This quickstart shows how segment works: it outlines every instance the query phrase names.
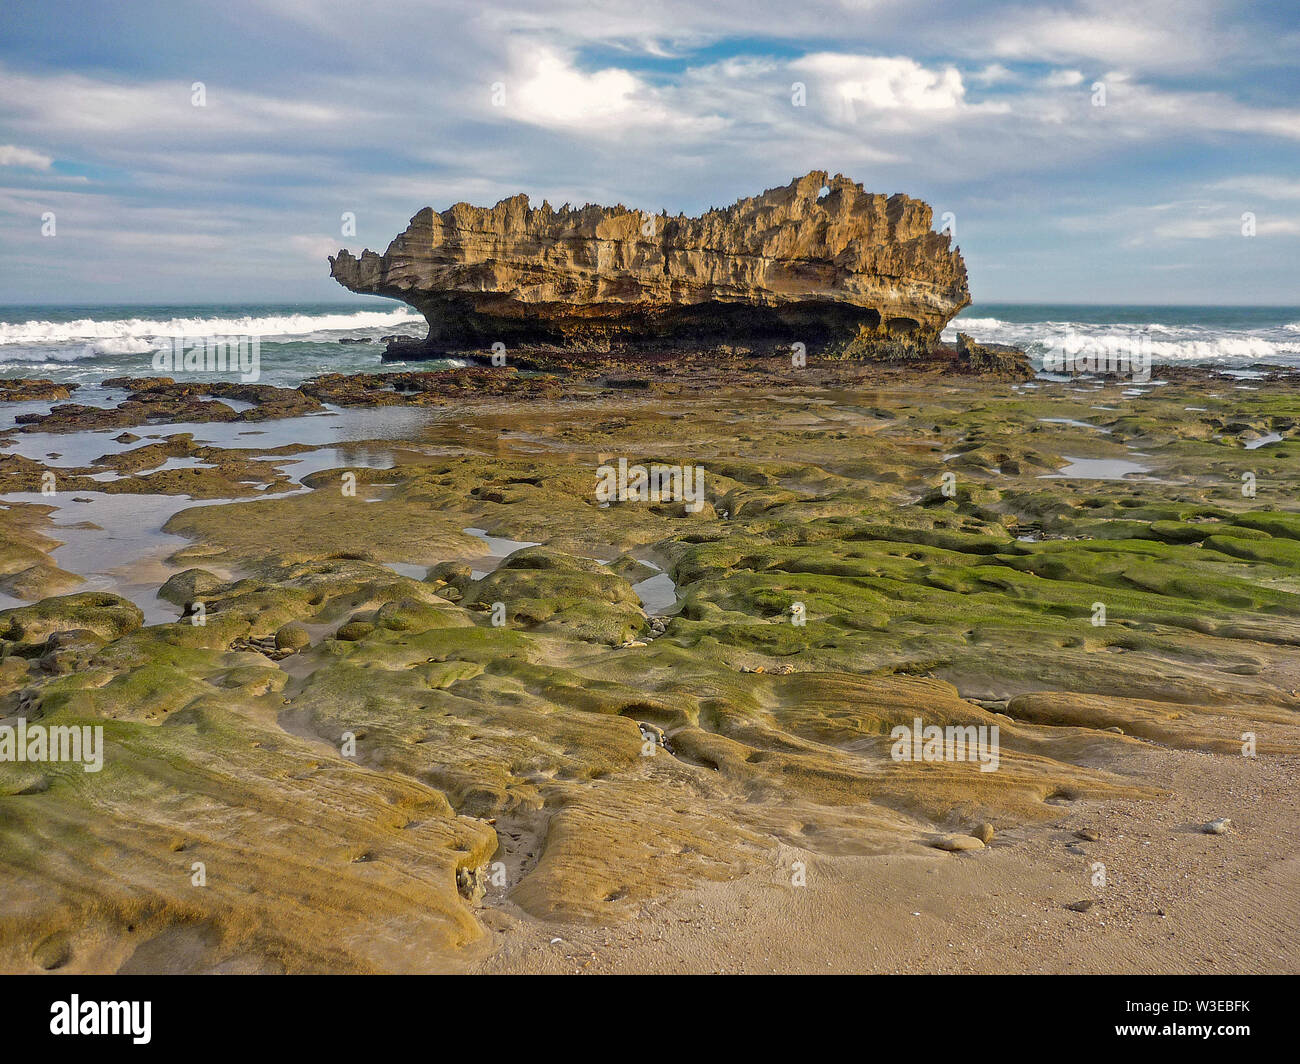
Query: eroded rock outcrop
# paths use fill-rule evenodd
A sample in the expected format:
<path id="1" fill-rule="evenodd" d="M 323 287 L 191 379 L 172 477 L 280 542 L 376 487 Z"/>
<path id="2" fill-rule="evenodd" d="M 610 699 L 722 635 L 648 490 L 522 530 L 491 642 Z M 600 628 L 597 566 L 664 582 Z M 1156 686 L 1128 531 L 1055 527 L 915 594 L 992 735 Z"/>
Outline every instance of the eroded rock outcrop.
<path id="1" fill-rule="evenodd" d="M 980 344 L 966 333 L 958 332 L 957 337 L 958 361 L 963 368 L 974 374 L 1011 380 L 1028 380 L 1034 378 L 1035 372 L 1024 350 L 1013 346 L 994 344 Z"/>
<path id="2" fill-rule="evenodd" d="M 407 358 L 510 345 L 547 345 L 604 350 L 628 345 L 806 343 L 809 353 L 827 350 L 861 355 L 921 352 L 933 345 L 945 324 L 970 301 L 964 262 L 945 234 L 933 232 L 931 207 L 908 196 L 871 194 L 846 177 L 815 171 L 784 186 L 694 218 L 647 215 L 624 207 L 532 208 L 523 193 L 488 209 L 458 203 L 440 214 L 424 208 L 382 256 L 367 250 L 358 258 L 344 250 L 330 259 L 332 277 L 354 292 L 398 298 L 422 312 L 431 326 L 426 341 L 390 343 L 388 356 Z"/>

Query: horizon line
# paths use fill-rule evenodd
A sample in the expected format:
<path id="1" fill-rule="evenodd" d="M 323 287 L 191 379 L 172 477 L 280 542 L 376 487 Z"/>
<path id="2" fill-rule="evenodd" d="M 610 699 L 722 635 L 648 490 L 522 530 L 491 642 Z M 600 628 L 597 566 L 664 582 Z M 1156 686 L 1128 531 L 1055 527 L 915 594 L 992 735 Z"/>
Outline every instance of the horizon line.
<path id="1" fill-rule="evenodd" d="M 26 308 L 108 307 L 123 307 L 127 306 L 147 308 L 245 306 L 288 307 L 303 305 L 360 305 L 365 302 L 378 299 L 409 307 L 408 303 L 396 298 L 376 295 L 363 295 L 353 299 L 311 299 L 262 301 L 245 299 L 232 299 L 208 301 L 106 301 L 100 300 L 53 302 L 22 302 L 0 303 L 0 310 Z M 1271 309 L 1300 310 L 1300 303 L 1217 303 L 1195 302 L 1172 303 L 1140 302 L 1131 303 L 1103 301 L 1091 302 L 1073 302 L 1061 300 L 990 300 L 980 303 L 973 303 L 963 308 L 951 320 L 956 320 L 961 314 L 980 307 L 999 306 L 1104 308 L 1201 309 Z"/>

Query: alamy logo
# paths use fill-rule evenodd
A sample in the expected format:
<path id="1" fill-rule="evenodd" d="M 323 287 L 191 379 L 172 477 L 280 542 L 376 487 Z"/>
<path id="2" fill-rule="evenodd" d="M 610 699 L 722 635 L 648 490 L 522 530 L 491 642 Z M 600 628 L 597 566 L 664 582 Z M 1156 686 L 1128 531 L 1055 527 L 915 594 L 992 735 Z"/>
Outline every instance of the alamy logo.
<path id="1" fill-rule="evenodd" d="M 182 336 L 171 338 L 164 347 L 153 354 L 152 365 L 155 372 L 171 376 L 190 373 L 206 373 L 239 374 L 241 383 L 254 383 L 260 378 L 260 337 L 245 335 L 190 337 Z"/>
<path id="2" fill-rule="evenodd" d="M 890 737 L 894 740 L 890 756 L 897 762 L 956 762 L 979 761 L 981 772 L 996 771 L 1000 762 L 999 745 L 999 726 L 973 725 L 924 725 L 920 718 L 914 718 L 912 727 L 898 725 L 891 730 Z"/>
<path id="3" fill-rule="evenodd" d="M 684 502 L 688 511 L 696 513 L 702 509 L 705 502 L 704 488 L 705 470 L 702 466 L 637 465 L 629 466 L 626 458 L 619 458 L 617 466 L 603 465 L 597 469 L 596 499 L 601 503 L 646 501 L 651 502 Z"/>
<path id="4" fill-rule="evenodd" d="M 103 726 L 60 726 L 29 725 L 25 718 L 19 718 L 16 726 L 0 725 L 0 762 L 80 762 L 87 773 L 99 772 L 103 766 Z"/>
<path id="5" fill-rule="evenodd" d="M 151 1002 L 126 1002 L 81 1001 L 79 995 L 72 994 L 69 1001 L 56 1001 L 51 1004 L 50 1032 L 55 1035 L 130 1035 L 134 1044 L 148 1044 L 151 1039 Z"/>

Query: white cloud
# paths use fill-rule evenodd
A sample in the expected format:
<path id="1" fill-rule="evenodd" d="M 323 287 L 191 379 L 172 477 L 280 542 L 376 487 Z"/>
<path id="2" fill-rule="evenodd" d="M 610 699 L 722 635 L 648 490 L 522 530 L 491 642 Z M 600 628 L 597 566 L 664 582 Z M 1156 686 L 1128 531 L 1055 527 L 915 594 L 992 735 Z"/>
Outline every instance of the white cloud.
<path id="1" fill-rule="evenodd" d="M 1077 70 L 1065 69 L 1053 70 L 1043 81 L 1043 84 L 1050 88 L 1072 87 L 1081 84 L 1085 79 L 1084 74 Z"/>
<path id="2" fill-rule="evenodd" d="M 299 133 L 331 127 L 345 130 L 368 117 L 354 106 L 325 102 L 304 90 L 297 100 L 278 94 L 259 95 L 234 88 L 216 80 L 205 82 L 205 106 L 193 106 L 190 81 L 118 82 L 65 73 L 51 75 L 27 74 L 0 67 L 0 98 L 6 99 L 7 120 L 14 128 L 71 136 L 109 144 L 124 136 L 146 137 L 155 142 L 162 135 L 178 134 L 200 139 L 222 136 L 283 138 L 287 129 Z"/>
<path id="3" fill-rule="evenodd" d="M 1013 17 L 997 21 L 992 34 L 979 34 L 977 47 L 998 57 L 1036 62 L 1055 62 L 1082 59 L 1136 70 L 1160 68 L 1192 68 L 1223 52 L 1226 36 L 1214 27 L 1214 0 L 1151 0 L 1137 5 L 1129 0 L 1085 0 L 1071 8 L 1044 8 L 1016 12 Z"/>
<path id="4" fill-rule="evenodd" d="M 0 166 L 12 166 L 33 169 L 46 170 L 50 168 L 53 162 L 52 157 L 36 151 L 12 145 L 0 145 Z"/>
<path id="5" fill-rule="evenodd" d="M 1266 175 L 1254 175 L 1224 179 L 1209 186 L 1210 190 L 1227 192 L 1240 196 L 1253 196 L 1268 200 L 1287 200 L 1300 199 L 1300 180 Z"/>
<path id="6" fill-rule="evenodd" d="M 806 56 L 791 63 L 791 69 L 819 83 L 852 110 L 859 104 L 869 110 L 956 111 L 965 104 L 965 91 L 960 72 L 953 66 L 932 70 L 907 57 L 881 57 L 822 52 Z"/>
<path id="7" fill-rule="evenodd" d="M 1195 214 L 1186 214 L 1150 228 L 1150 236 L 1162 240 L 1198 240 L 1243 239 L 1243 220 L 1240 213 L 1236 213 L 1202 210 Z M 1294 235 L 1300 232 L 1300 220 L 1282 217 L 1261 217 L 1257 215 L 1255 222 L 1256 238 Z"/>
<path id="8" fill-rule="evenodd" d="M 518 96 L 514 107 L 524 119 L 542 124 L 570 125 L 575 123 L 614 120 L 631 116 L 644 106 L 645 87 L 627 71 L 615 68 L 584 74 L 554 52 L 543 50 L 534 54 L 512 95 Z"/>
<path id="9" fill-rule="evenodd" d="M 1096 241 L 1106 234 L 1114 237 L 1125 247 L 1146 248 L 1163 243 L 1187 241 L 1237 241 L 1248 239 L 1243 232 L 1246 209 L 1223 200 L 1208 200 L 1198 195 L 1156 203 L 1120 206 L 1095 213 L 1059 217 L 1056 222 L 1063 231 Z M 1252 210 L 1256 238 L 1300 235 L 1300 215 Z"/>
<path id="10" fill-rule="evenodd" d="M 560 129 L 596 137 L 615 138 L 651 126 L 681 134 L 700 133 L 719 126 L 718 118 L 695 113 L 673 105 L 668 94 L 656 89 L 625 69 L 611 67 L 588 73 L 579 69 L 570 58 L 551 48 L 515 48 L 511 74 L 503 80 L 504 100 L 499 109 L 505 116 L 543 127 Z"/>
<path id="11" fill-rule="evenodd" d="M 974 81 L 985 85 L 1001 83 L 1016 80 L 1016 75 L 1001 63 L 993 63 L 985 66 L 971 76 Z"/>

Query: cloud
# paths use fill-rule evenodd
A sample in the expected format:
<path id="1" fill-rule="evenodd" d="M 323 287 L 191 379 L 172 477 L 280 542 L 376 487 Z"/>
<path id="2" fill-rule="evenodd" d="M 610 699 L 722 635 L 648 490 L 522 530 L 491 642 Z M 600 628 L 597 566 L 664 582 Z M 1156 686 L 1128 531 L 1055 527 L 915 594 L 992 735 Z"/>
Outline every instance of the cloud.
<path id="1" fill-rule="evenodd" d="M 1153 226 L 1150 230 L 1150 236 L 1158 240 L 1209 240 L 1244 239 L 1242 214 L 1202 207 L 1196 210 Z M 1300 219 L 1280 217 L 1255 217 L 1255 237 L 1260 238 L 1286 236 L 1300 234 Z"/>
<path id="2" fill-rule="evenodd" d="M 1239 198 L 1243 196 L 1256 197 L 1267 200 L 1300 200 L 1300 180 L 1266 175 L 1254 175 L 1224 179 L 1209 186 L 1210 190 L 1228 192 Z"/>
<path id="3" fill-rule="evenodd" d="M 36 151 L 12 145 L 0 145 L 0 166 L 11 166 L 42 170 L 48 170 L 53 162 L 52 157 Z"/>
<path id="4" fill-rule="evenodd" d="M 1016 80 L 1016 75 L 1001 63 L 993 63 L 985 66 L 980 70 L 971 75 L 972 80 L 984 85 L 996 84 Z"/>
<path id="5" fill-rule="evenodd" d="M 156 142 L 162 136 L 177 135 L 197 140 L 215 137 L 283 139 L 287 129 L 300 133 L 329 127 L 347 129 L 368 116 L 356 106 L 326 100 L 302 86 L 296 99 L 280 94 L 255 94 L 215 80 L 204 83 L 204 105 L 195 107 L 191 80 L 131 82 L 106 80 L 72 73 L 34 74 L 20 72 L 0 66 L 0 96 L 6 100 L 7 121 L 15 129 L 78 137 L 82 143 L 111 143 L 126 135 Z"/>
<path id="6" fill-rule="evenodd" d="M 1016 12 L 1016 18 L 988 22 L 997 27 L 978 42 L 996 57 L 1044 63 L 1086 59 L 1108 66 L 1141 69 L 1191 68 L 1204 63 L 1222 49 L 1226 36 L 1213 26 L 1213 4 L 1205 0 L 1154 0 L 1140 5 L 1123 0 L 1088 0 L 1072 7 L 1032 8 Z"/>
<path id="7" fill-rule="evenodd" d="M 1143 248 L 1187 241 L 1239 241 L 1249 238 L 1245 231 L 1250 214 L 1255 238 L 1285 237 L 1300 234 L 1300 215 L 1277 212 L 1249 211 L 1222 199 L 1207 199 L 1202 196 L 1189 196 L 1164 202 L 1121 206 L 1086 215 L 1070 215 L 1056 219 L 1059 227 L 1080 237 L 1113 237 L 1127 248 Z"/>
<path id="8" fill-rule="evenodd" d="M 1051 88 L 1072 87 L 1081 84 L 1085 79 L 1084 74 L 1077 70 L 1060 69 L 1052 71 L 1048 76 L 1043 79 L 1043 84 L 1047 87 Z"/>
<path id="9" fill-rule="evenodd" d="M 806 56 L 790 64 L 792 70 L 820 83 L 851 111 L 861 106 L 868 110 L 955 111 L 963 106 L 965 91 L 960 73 L 953 66 L 931 71 L 913 59 L 902 57 L 881 57 L 822 52 Z"/>
<path id="10" fill-rule="evenodd" d="M 420 207 L 491 203 L 522 190 L 538 202 L 600 202 L 692 213 L 787 181 L 813 168 L 843 172 L 875 192 L 906 192 L 959 215 L 968 260 L 1047 295 L 1052 284 L 1085 299 L 1069 282 L 1091 258 L 1143 244 L 1133 264 L 1186 254 L 1187 233 L 1236 232 L 1242 210 L 1257 211 L 1261 235 L 1283 232 L 1294 216 L 1300 110 L 1277 81 L 1300 36 L 1258 10 L 1220 0 L 1056 0 L 1049 6 L 1014 0 L 807 4 L 794 19 L 777 0 L 676 0 L 610 6 L 593 16 L 588 0 L 496 0 L 471 11 L 448 0 L 393 0 L 359 18 L 343 18 L 324 0 L 226 0 L 222 17 L 203 21 L 200 49 L 191 16 L 152 37 L 144 17 L 123 31 L 92 15 L 76 27 L 33 8 L 31 41 L 45 19 L 46 48 L 0 47 L 0 151 L 33 152 L 43 166 L 0 161 L 0 244 L 24 249 L 0 264 L 0 284 L 14 299 L 44 296 L 32 268 L 85 277 L 88 296 L 114 271 L 154 299 L 184 283 L 202 292 L 202 274 L 247 275 L 246 292 L 271 275 L 319 298 L 340 294 L 305 262 L 338 237 L 340 212 L 356 211 L 359 242 L 381 249 Z M 1246 242 L 1257 259 L 1273 255 L 1275 278 L 1294 277 L 1300 261 L 1287 240 Z M 42 241 L 33 220 L 45 208 L 59 211 L 59 238 Z M 1153 213 L 1151 201 L 1216 205 L 1219 212 Z M 192 81 L 206 81 L 207 107 L 191 107 Z M 1208 290 L 1225 283 L 1209 262 L 1199 267 Z M 1091 106 L 1091 83 L 1107 84 L 1106 107 Z M 504 106 L 492 106 L 492 84 L 503 82 Z M 807 87 L 798 107 L 791 83 Z M 92 41 L 97 65 L 84 65 Z"/>
<path id="11" fill-rule="evenodd" d="M 615 68 L 584 74 L 554 52 L 543 50 L 534 54 L 518 84 L 518 114 L 526 120 L 544 124 L 569 125 L 586 122 L 612 121 L 632 117 L 644 109 L 646 89 L 638 79 L 626 71 Z"/>
<path id="12" fill-rule="evenodd" d="M 618 137 L 634 129 L 653 127 L 685 133 L 703 131 L 717 123 L 673 106 L 665 95 L 629 71 L 614 66 L 588 73 L 579 69 L 570 58 L 550 48 L 529 48 L 516 46 L 511 73 L 499 86 L 500 109 L 506 116 L 543 127 L 570 130 L 586 135 Z"/>

